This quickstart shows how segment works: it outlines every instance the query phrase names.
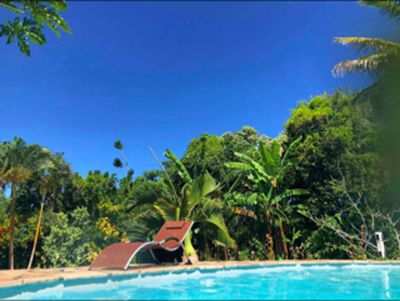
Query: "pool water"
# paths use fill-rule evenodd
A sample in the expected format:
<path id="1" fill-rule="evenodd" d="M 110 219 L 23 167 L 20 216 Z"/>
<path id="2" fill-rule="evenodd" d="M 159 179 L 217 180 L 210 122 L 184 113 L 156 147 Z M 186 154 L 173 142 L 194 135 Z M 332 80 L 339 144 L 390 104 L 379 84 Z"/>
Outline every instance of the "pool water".
<path id="1" fill-rule="evenodd" d="M 66 300 L 71 299 L 94 299 L 179 300 L 275 300 L 307 300 L 353 300 L 400 299 L 400 264 L 303 264 L 301 265 L 280 265 L 230 268 L 209 270 L 190 270 L 175 272 L 152 273 L 139 275 L 127 275 L 85 279 L 58 281 L 0 288 L 0 298 L 35 300 L 56 299 Z"/>

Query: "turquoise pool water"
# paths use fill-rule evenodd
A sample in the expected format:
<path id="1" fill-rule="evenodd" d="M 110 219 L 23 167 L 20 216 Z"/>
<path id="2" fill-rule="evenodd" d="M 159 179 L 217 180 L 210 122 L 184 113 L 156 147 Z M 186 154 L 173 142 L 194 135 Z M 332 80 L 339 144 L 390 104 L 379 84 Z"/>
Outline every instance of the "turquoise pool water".
<path id="1" fill-rule="evenodd" d="M 231 268 L 215 270 L 198 270 L 162 273 L 145 274 L 137 276 L 128 275 L 76 280 L 57 281 L 4 288 L 0 288 L 0 298 L 35 300 L 54 299 L 68 300 L 73 299 L 121 299 L 126 300 L 131 299 L 144 300 L 149 299 L 160 300 L 250 300 L 288 300 L 292 299 L 301 300 L 353 300 L 400 299 L 400 264 L 337 264 L 331 265 L 323 264 L 283 265 Z"/>

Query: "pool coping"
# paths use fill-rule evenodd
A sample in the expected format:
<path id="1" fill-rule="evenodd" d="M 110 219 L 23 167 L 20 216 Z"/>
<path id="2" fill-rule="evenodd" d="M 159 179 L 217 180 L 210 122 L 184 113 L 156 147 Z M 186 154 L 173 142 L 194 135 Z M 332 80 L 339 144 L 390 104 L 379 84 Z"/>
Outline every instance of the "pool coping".
<path id="1" fill-rule="evenodd" d="M 116 270 L 100 270 L 90 271 L 88 267 L 50 269 L 14 270 L 13 271 L 5 270 L 0 270 L 0 288 L 20 286 L 25 284 L 44 283 L 55 281 L 74 280 L 93 278 L 106 278 L 121 275 L 135 277 L 133 276 L 161 273 L 198 270 L 211 270 L 228 268 L 243 267 L 271 266 L 275 265 L 316 264 L 400 264 L 400 260 L 280 260 L 278 261 L 235 261 L 203 262 L 193 265 L 140 265 L 134 266 L 126 271 Z"/>

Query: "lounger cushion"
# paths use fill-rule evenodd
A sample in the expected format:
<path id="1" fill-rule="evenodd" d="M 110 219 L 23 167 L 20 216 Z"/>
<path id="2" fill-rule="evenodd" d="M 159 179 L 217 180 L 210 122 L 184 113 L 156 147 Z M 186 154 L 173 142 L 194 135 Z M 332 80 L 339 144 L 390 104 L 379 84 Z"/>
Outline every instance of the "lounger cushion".
<path id="1" fill-rule="evenodd" d="M 90 269 L 124 269 L 127 263 L 131 257 L 136 251 L 143 243 L 139 242 L 135 242 L 133 243 L 116 243 L 109 246 L 100 253 L 93 262 Z"/>

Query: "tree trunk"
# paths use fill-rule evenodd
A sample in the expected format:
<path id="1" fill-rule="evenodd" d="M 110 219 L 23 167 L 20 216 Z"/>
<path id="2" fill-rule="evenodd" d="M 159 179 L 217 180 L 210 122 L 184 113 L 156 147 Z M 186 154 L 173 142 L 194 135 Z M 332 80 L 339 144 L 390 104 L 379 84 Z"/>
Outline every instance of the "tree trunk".
<path id="1" fill-rule="evenodd" d="M 41 223 L 42 216 L 44 205 L 44 197 L 41 204 L 41 205 L 38 219 L 35 236 L 32 250 L 29 262 L 27 269 L 29 270 L 31 269 L 36 249 L 39 236 Z"/>
<path id="2" fill-rule="evenodd" d="M 186 256 L 189 262 L 193 264 L 199 262 L 198 257 L 194 248 L 191 241 L 192 231 L 189 231 L 184 241 L 184 256 Z"/>
<path id="3" fill-rule="evenodd" d="M 268 213 L 266 211 L 265 213 L 265 225 L 267 226 L 265 238 L 265 244 L 268 260 L 275 260 L 274 242 L 273 239 L 273 226 L 270 222 L 270 217 Z"/>
<path id="4" fill-rule="evenodd" d="M 274 244 L 272 231 L 268 231 L 265 238 L 266 240 L 266 249 L 268 260 L 275 260 Z"/>
<path id="5" fill-rule="evenodd" d="M 287 259 L 289 258 L 289 254 L 288 249 L 286 238 L 284 227 L 284 225 L 282 219 L 280 219 L 279 224 L 279 228 L 282 244 L 283 251 L 284 253 L 285 259 Z"/>
<path id="6" fill-rule="evenodd" d="M 10 270 L 14 270 L 14 238 L 15 218 L 15 206 L 16 188 L 16 184 L 12 183 L 11 199 L 10 206 L 10 219 L 9 240 L 9 266 Z"/>
<path id="7" fill-rule="evenodd" d="M 204 246 L 205 246 L 204 252 L 205 256 L 205 260 L 210 260 L 211 256 L 211 254 L 210 250 L 208 246 L 208 241 L 206 231 L 203 231 Z"/>

